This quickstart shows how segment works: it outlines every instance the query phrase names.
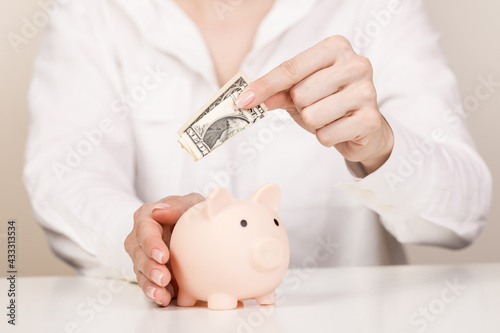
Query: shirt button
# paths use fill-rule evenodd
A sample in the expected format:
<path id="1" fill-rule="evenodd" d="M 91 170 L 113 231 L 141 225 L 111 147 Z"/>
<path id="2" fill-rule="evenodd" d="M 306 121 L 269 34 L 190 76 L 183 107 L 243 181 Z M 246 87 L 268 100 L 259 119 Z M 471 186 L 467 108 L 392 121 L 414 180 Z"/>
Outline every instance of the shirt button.
<path id="1" fill-rule="evenodd" d="M 364 196 L 367 196 L 368 197 L 373 195 L 374 194 L 373 191 L 372 191 L 368 189 L 364 189 L 360 191 L 360 194 Z"/>
<path id="2" fill-rule="evenodd" d="M 391 210 L 395 208 L 394 205 L 388 204 L 379 204 L 378 207 L 381 211 L 382 210 L 386 211 Z"/>

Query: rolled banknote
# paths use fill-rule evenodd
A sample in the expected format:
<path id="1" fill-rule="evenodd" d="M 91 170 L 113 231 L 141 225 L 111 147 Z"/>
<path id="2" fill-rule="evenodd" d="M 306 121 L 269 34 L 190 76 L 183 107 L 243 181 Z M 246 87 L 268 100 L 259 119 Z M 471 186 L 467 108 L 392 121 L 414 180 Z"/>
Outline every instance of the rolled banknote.
<path id="1" fill-rule="evenodd" d="M 263 103 L 251 109 L 246 110 L 236 107 L 235 102 L 238 96 L 248 84 L 249 80 L 244 73 L 240 71 L 231 79 L 200 109 L 179 129 L 178 133 L 180 137 L 178 140 L 181 145 L 192 157 L 196 162 L 220 146 L 230 138 L 249 127 L 258 120 L 262 118 L 266 115 L 267 108 Z"/>

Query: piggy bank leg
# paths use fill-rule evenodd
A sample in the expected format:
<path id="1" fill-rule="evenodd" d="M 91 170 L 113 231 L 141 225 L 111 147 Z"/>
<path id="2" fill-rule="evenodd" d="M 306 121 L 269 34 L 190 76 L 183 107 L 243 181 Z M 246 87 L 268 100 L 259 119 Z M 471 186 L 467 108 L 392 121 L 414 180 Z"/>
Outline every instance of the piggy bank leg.
<path id="1" fill-rule="evenodd" d="M 222 293 L 214 293 L 210 295 L 209 296 L 207 301 L 208 305 L 208 308 L 214 310 L 227 310 L 234 309 L 238 306 L 237 305 L 238 300 L 234 297 L 230 295 Z"/>
<path id="2" fill-rule="evenodd" d="M 275 304 L 276 300 L 275 291 L 273 290 L 272 292 L 263 296 L 255 298 L 255 299 L 259 305 L 268 305 Z"/>
<path id="3" fill-rule="evenodd" d="M 185 292 L 184 292 L 181 290 L 179 290 L 177 298 L 177 305 L 180 306 L 186 307 L 189 306 L 193 306 L 195 305 L 197 300 L 193 297 Z"/>

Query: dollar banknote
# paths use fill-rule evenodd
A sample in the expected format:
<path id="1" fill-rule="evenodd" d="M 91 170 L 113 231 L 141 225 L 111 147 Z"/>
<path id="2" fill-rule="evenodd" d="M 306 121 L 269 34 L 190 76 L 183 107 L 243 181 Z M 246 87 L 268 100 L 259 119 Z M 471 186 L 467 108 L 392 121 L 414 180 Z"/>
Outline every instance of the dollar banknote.
<path id="1" fill-rule="evenodd" d="M 240 71 L 231 79 L 200 109 L 179 129 L 178 133 L 180 137 L 178 140 L 181 145 L 192 157 L 196 162 L 220 146 L 229 139 L 247 128 L 266 115 L 267 107 L 263 104 L 247 110 L 238 108 L 235 104 L 236 99 L 243 90 L 250 82 L 244 73 Z"/>

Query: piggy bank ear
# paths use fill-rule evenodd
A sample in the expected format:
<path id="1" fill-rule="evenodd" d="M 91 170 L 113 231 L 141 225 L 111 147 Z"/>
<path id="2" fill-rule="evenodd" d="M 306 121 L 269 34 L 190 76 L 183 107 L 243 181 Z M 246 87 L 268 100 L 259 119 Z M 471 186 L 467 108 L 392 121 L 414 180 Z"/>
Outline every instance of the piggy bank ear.
<path id="1" fill-rule="evenodd" d="M 216 215 L 231 203 L 236 200 L 230 192 L 230 191 L 225 188 L 218 187 L 212 190 L 208 195 L 206 199 L 206 211 L 209 218 L 210 219 Z"/>
<path id="2" fill-rule="evenodd" d="M 279 212 L 280 200 L 281 199 L 280 190 L 277 184 L 269 183 L 271 184 L 265 184 L 258 188 L 255 193 L 251 196 L 250 200 L 256 202 L 264 204 L 268 206 L 278 213 Z"/>

